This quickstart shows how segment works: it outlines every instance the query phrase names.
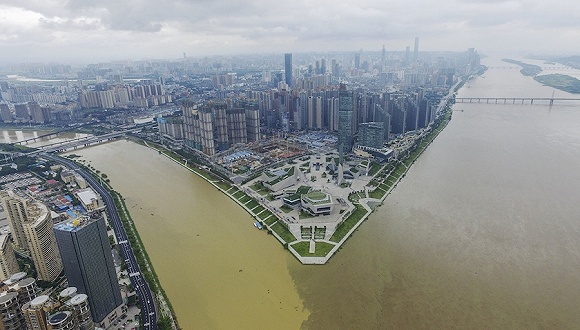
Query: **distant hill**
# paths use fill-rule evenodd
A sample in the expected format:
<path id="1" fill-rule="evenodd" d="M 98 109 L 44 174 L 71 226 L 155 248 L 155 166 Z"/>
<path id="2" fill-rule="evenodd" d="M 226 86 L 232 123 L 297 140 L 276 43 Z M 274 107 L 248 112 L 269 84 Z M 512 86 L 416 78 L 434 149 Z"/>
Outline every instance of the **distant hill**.
<path id="1" fill-rule="evenodd" d="M 551 59 L 552 61 L 560 63 L 564 65 L 572 67 L 576 69 L 580 69 L 580 56 L 576 55 L 576 56 L 563 57 L 559 58 L 553 58 Z"/>
<path id="2" fill-rule="evenodd" d="M 519 61 L 505 58 L 501 60 L 508 63 L 519 65 L 523 68 L 520 71 L 523 75 L 528 76 L 535 76 L 542 72 L 542 70 L 540 66 L 526 63 Z"/>

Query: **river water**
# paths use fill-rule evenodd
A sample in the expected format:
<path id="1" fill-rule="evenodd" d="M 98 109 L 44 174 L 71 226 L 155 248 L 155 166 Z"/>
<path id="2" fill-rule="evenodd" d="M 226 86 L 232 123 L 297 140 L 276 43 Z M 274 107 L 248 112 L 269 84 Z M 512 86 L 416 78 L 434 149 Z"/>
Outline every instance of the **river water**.
<path id="1" fill-rule="evenodd" d="M 453 119 L 411 168 L 399 185 L 335 256 L 325 266 L 305 266 L 300 264 L 271 237 L 253 228 L 250 216 L 210 185 L 154 151 L 130 142 L 120 141 L 74 151 L 110 177 L 112 184 L 124 197 L 163 286 L 176 312 L 180 325 L 185 329 L 411 329 L 484 328 L 489 329 L 580 328 L 580 223 L 580 103 L 557 103 L 553 105 L 455 104 Z M 550 97 L 553 90 L 521 75 L 518 69 L 491 69 L 461 89 L 458 97 Z M 491 67 L 507 67 L 504 62 L 487 58 L 484 63 Z M 574 97 L 564 92 L 555 91 L 555 97 Z"/>

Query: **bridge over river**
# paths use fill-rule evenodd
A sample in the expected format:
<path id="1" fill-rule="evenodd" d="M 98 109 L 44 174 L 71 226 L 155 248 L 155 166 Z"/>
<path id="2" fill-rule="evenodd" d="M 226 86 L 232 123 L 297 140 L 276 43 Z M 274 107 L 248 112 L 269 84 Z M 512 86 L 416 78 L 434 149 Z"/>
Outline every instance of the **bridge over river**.
<path id="1" fill-rule="evenodd" d="M 456 103 L 476 103 L 499 104 L 533 104 L 539 102 L 546 104 L 553 105 L 555 101 L 580 101 L 580 98 L 565 98 L 543 97 L 459 97 L 454 99 Z"/>

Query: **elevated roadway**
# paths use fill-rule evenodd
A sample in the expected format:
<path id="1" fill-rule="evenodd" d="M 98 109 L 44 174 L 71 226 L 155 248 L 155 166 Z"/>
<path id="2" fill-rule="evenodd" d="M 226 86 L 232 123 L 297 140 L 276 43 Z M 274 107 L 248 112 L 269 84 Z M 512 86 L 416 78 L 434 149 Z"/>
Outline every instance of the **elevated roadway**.
<path id="1" fill-rule="evenodd" d="M 65 166 L 75 171 L 82 176 L 97 193 L 102 197 L 105 204 L 109 222 L 113 229 L 119 243 L 122 256 L 125 261 L 127 267 L 127 271 L 130 276 L 130 280 L 135 290 L 141 305 L 141 329 L 150 330 L 158 330 L 157 324 L 158 314 L 155 303 L 154 296 L 150 289 L 149 285 L 145 280 L 142 274 L 131 246 L 128 241 L 128 238 L 115 205 L 114 200 L 110 193 L 89 173 L 72 161 L 56 156 L 48 154 L 42 154 L 42 157 L 48 159 Z"/>

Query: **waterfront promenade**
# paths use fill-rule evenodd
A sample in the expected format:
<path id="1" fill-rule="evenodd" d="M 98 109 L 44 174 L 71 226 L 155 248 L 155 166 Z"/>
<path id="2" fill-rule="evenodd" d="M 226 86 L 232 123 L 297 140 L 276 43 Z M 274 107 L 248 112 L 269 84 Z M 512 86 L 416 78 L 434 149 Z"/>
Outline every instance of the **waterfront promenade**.
<path id="1" fill-rule="evenodd" d="M 144 141 L 145 146 L 157 151 L 176 163 L 204 179 L 239 205 L 253 217 L 254 221 L 258 221 L 303 264 L 324 264 L 331 258 L 362 223 L 368 218 L 375 208 L 381 205 L 385 199 L 405 175 L 410 167 L 433 140 L 443 129 L 451 118 L 450 101 L 446 98 L 445 103 L 448 108 L 446 112 L 441 112 L 442 122 L 427 135 L 418 141 L 416 149 L 409 151 L 404 159 L 397 161 L 396 165 L 390 164 L 383 165 L 373 177 L 378 180 L 374 186 L 365 185 L 351 190 L 348 197 L 354 206 L 342 215 L 341 225 L 348 229 L 337 241 L 334 237 L 320 239 L 302 240 L 291 227 L 298 228 L 299 226 L 293 226 L 293 222 L 274 203 L 253 190 L 250 183 L 244 185 L 230 183 L 212 174 L 200 167 L 194 167 L 184 159 L 161 146 Z M 323 256 L 303 256 L 294 245 L 309 243 L 308 252 L 311 254 L 316 251 L 316 243 L 329 245 L 333 247 Z"/>

